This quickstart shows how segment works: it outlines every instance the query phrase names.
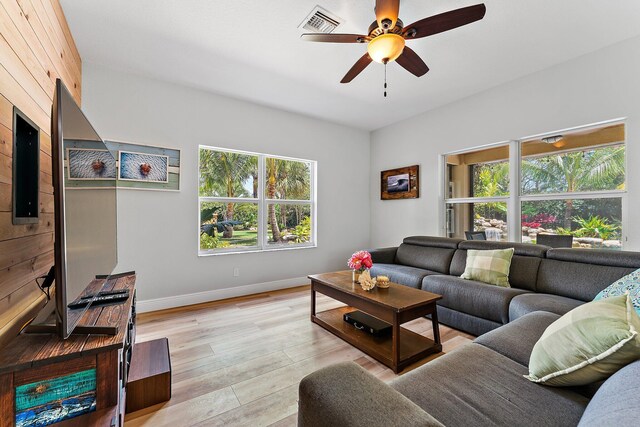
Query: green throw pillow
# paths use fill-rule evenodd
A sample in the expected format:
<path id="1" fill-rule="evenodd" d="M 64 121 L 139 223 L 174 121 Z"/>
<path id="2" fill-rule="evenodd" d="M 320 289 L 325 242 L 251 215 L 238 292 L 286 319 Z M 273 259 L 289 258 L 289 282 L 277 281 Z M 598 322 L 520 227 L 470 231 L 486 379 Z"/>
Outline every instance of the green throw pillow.
<path id="1" fill-rule="evenodd" d="M 503 287 L 510 287 L 508 278 L 509 274 L 512 257 L 514 252 L 514 248 L 500 250 L 467 250 L 466 266 L 461 278 L 465 279 L 474 280 Z"/>
<path id="2" fill-rule="evenodd" d="M 554 386 L 579 386 L 605 379 L 629 363 L 640 358 L 640 339 L 638 335 L 640 328 L 640 320 L 628 294 L 587 303 L 572 310 L 550 325 L 535 345 L 530 357 L 528 379 L 534 382 Z"/>

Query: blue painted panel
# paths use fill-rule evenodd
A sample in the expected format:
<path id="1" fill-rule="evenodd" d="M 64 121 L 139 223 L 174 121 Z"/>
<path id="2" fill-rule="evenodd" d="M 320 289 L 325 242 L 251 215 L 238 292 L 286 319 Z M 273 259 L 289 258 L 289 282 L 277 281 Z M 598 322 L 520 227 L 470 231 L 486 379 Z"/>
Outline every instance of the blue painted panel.
<path id="1" fill-rule="evenodd" d="M 15 399 L 16 427 L 34 427 L 45 426 L 96 410 L 96 368 L 91 369 L 56 378 L 36 382 L 15 387 Z"/>

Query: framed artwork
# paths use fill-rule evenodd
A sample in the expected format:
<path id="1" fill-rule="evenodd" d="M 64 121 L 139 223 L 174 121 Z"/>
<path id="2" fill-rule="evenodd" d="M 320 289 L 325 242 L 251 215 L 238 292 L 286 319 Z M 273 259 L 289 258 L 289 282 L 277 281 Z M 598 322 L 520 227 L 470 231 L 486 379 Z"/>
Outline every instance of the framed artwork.
<path id="1" fill-rule="evenodd" d="M 68 162 L 67 173 L 68 180 L 116 180 L 116 160 L 112 154 L 107 150 L 101 149 L 79 148 L 67 148 L 67 158 Z"/>
<path id="2" fill-rule="evenodd" d="M 119 151 L 119 175 L 118 179 L 124 181 L 133 181 L 148 182 L 165 183 L 169 183 L 169 156 L 163 155 L 133 152 L 123 151 Z"/>
<path id="3" fill-rule="evenodd" d="M 388 170 L 381 171 L 381 200 L 407 199 L 419 198 L 419 165 L 412 166 Z"/>
<path id="4" fill-rule="evenodd" d="M 104 144 L 94 141 L 65 139 L 65 186 L 70 189 L 84 189 L 117 188 L 141 190 L 180 191 L 180 150 L 161 147 L 105 140 Z M 103 149 L 105 144 L 109 150 Z"/>

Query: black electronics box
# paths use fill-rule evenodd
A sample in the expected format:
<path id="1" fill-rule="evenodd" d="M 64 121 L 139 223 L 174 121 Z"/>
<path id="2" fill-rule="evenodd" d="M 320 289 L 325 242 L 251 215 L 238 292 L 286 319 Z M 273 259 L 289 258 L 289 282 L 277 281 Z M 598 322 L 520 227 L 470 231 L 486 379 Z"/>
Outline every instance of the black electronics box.
<path id="1" fill-rule="evenodd" d="M 365 313 L 360 311 L 352 311 L 354 312 L 345 313 L 343 316 L 344 321 L 352 325 L 356 328 L 378 337 L 389 335 L 392 330 L 392 326 L 389 324 Z"/>

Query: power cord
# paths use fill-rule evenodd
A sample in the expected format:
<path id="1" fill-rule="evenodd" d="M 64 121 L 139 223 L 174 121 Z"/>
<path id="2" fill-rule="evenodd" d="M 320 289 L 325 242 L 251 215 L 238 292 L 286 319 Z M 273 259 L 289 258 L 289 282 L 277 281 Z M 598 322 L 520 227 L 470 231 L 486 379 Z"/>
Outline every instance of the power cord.
<path id="1" fill-rule="evenodd" d="M 51 299 L 50 294 L 50 288 L 52 285 L 55 277 L 55 273 L 54 266 L 52 266 L 47 275 L 41 276 L 35 279 L 36 284 L 46 297 L 48 302 Z M 43 283 L 39 282 L 39 280 L 43 280 Z"/>

